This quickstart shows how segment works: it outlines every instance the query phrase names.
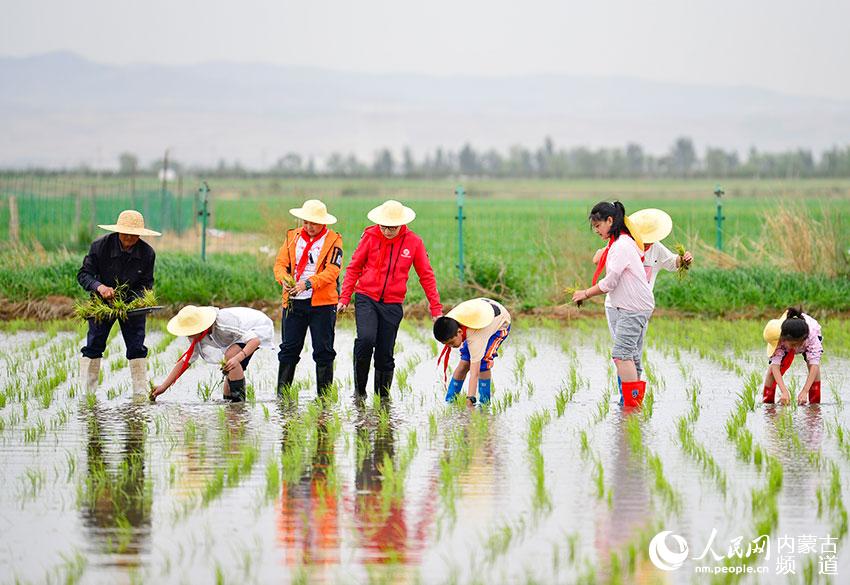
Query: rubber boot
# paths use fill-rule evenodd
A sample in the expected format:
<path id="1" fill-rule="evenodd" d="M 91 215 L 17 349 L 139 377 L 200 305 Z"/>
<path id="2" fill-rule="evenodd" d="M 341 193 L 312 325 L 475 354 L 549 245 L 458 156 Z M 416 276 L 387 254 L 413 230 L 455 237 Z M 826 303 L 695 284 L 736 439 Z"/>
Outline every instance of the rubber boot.
<path id="1" fill-rule="evenodd" d="M 129 364 L 131 375 L 132 385 L 134 396 L 147 396 L 150 391 L 147 378 L 147 362 L 146 358 L 138 358 L 129 360 Z"/>
<path id="2" fill-rule="evenodd" d="M 491 394 L 491 379 L 478 379 L 478 402 L 481 404 L 487 404 L 490 402 Z"/>
<path id="3" fill-rule="evenodd" d="M 618 374 L 617 379 L 617 381 L 619 393 L 619 405 L 622 406 L 624 405 L 623 391 L 622 386 L 622 380 Z"/>
<path id="4" fill-rule="evenodd" d="M 355 395 L 361 397 L 365 397 L 367 393 L 366 388 L 371 365 L 371 359 L 361 360 L 355 358 L 354 365 L 354 375 Z"/>
<path id="5" fill-rule="evenodd" d="M 81 382 L 86 390 L 91 391 L 96 390 L 98 384 L 101 365 L 101 358 L 96 358 L 80 357 L 80 373 L 79 377 Z"/>
<path id="6" fill-rule="evenodd" d="M 821 380 L 817 380 L 812 383 L 808 393 L 808 398 L 809 404 L 819 404 L 821 401 Z"/>
<path id="7" fill-rule="evenodd" d="M 322 396 L 326 394 L 329 386 L 333 385 L 333 362 L 328 362 L 324 363 L 316 363 L 317 396 Z"/>
<path id="8" fill-rule="evenodd" d="M 450 402 L 454 399 L 457 394 L 461 392 L 464 381 L 463 379 L 459 380 L 451 378 L 448 386 L 447 393 L 445 398 L 446 402 Z"/>
<path id="9" fill-rule="evenodd" d="M 281 397 L 285 388 L 292 385 L 294 378 L 296 364 L 288 362 L 280 362 L 279 366 L 277 384 L 277 395 Z"/>
<path id="10" fill-rule="evenodd" d="M 374 391 L 382 398 L 387 398 L 390 394 L 390 390 L 393 379 L 394 370 L 379 371 L 375 370 L 375 376 Z"/>
<path id="11" fill-rule="evenodd" d="M 768 404 L 775 404 L 776 381 L 771 386 L 765 385 L 763 388 L 763 403 Z"/>
<path id="12" fill-rule="evenodd" d="M 244 402 L 246 397 L 245 384 L 245 378 L 235 380 L 228 380 L 228 382 L 230 393 L 229 397 L 225 396 L 225 399 L 234 402 Z"/>
<path id="13" fill-rule="evenodd" d="M 625 408 L 630 408 L 639 407 L 642 403 L 645 394 L 646 382 L 638 380 L 639 381 L 623 382 L 622 385 L 623 389 L 624 405 Z"/>

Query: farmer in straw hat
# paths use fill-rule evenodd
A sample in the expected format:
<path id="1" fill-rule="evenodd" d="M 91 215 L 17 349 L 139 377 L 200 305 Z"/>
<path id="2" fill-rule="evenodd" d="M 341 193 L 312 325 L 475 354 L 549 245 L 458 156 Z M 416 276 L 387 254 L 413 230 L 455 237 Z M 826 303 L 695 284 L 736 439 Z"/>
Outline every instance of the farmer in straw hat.
<path id="1" fill-rule="evenodd" d="M 317 393 L 322 394 L 333 381 L 334 344 L 338 291 L 338 281 L 343 255 L 343 247 L 341 235 L 326 226 L 337 223 L 337 218 L 327 212 L 325 204 L 318 200 L 307 200 L 300 208 L 290 209 L 290 213 L 303 221 L 302 227 L 289 230 L 278 254 L 274 267 L 275 278 L 282 287 L 283 306 L 277 387 L 278 393 L 293 382 L 296 365 L 299 361 L 308 327 L 310 331 L 316 368 Z"/>
<path id="2" fill-rule="evenodd" d="M 490 402 L 492 367 L 499 348 L 509 334 L 511 325 L 511 316 L 505 307 L 492 299 L 478 298 L 463 302 L 451 310 L 446 316 L 438 318 L 434 323 L 433 332 L 435 338 L 445 346 L 438 360 L 443 362 L 444 374 L 448 369 L 448 362 L 451 349 L 460 347 L 460 361 L 453 373 L 447 389 L 446 402 L 450 401 L 461 391 L 466 375 L 470 373 L 467 400 L 471 406 L 478 401 L 485 404 Z"/>
<path id="3" fill-rule="evenodd" d="M 782 377 L 790 367 L 796 355 L 801 353 L 807 366 L 808 374 L 797 400 L 799 405 L 821 403 L 821 381 L 820 362 L 823 352 L 821 326 L 816 320 L 798 308 L 789 307 L 779 319 L 769 320 L 762 334 L 767 345 L 767 354 L 769 358 L 769 368 L 765 378 L 763 393 L 763 403 L 773 404 L 775 400 L 775 392 L 778 384 L 780 391 L 780 403 L 786 405 L 790 403 L 790 393 Z"/>
<path id="4" fill-rule="evenodd" d="M 245 398 L 245 381 L 244 374 L 254 352 L 259 348 L 273 349 L 274 325 L 270 318 L 258 310 L 242 307 L 220 309 L 211 306 L 203 307 L 189 305 L 184 307 L 167 323 L 167 331 L 176 336 L 187 336 L 192 343 L 163 382 L 151 392 L 152 400 L 166 391 L 199 356 L 208 363 L 219 365 L 226 376 L 223 392 L 223 398 L 232 402 L 243 402 Z"/>
<path id="5" fill-rule="evenodd" d="M 671 272 L 676 271 L 682 265 L 688 266 L 693 262 L 693 257 L 690 251 L 685 251 L 682 256 L 674 254 L 660 242 L 671 233 L 673 226 L 672 218 L 663 210 L 652 208 L 647 208 L 628 215 L 632 225 L 643 242 L 644 255 L 643 265 L 652 291 L 658 275 L 662 269 Z M 605 309 L 610 332 L 614 338 L 619 312 L 612 303 L 610 295 L 606 294 L 605 303 Z M 646 330 L 643 330 L 638 343 L 638 349 L 635 359 L 635 366 L 639 380 L 642 373 L 642 356 L 645 340 Z M 596 265 L 605 249 L 603 248 L 597 251 L 592 260 Z M 622 382 L 618 375 L 618 385 L 620 389 L 620 404 L 623 405 Z"/>
<path id="6" fill-rule="evenodd" d="M 368 219 L 376 224 L 365 230 L 347 268 L 337 311 L 344 311 L 349 304 L 353 293 L 357 293 L 355 300 L 356 336 L 354 347 L 354 378 L 356 395 L 365 397 L 371 359 L 374 351 L 375 378 L 374 385 L 375 392 L 383 397 L 388 396 L 392 382 L 395 364 L 393 354 L 398 329 L 403 316 L 402 304 L 406 294 L 410 267 L 414 267 L 429 303 L 431 316 L 436 319 L 443 313 L 433 271 L 422 239 L 406 226 L 417 216 L 413 210 L 394 200 L 389 200 L 367 213 Z"/>
<path id="7" fill-rule="evenodd" d="M 140 238 L 144 236 L 160 236 L 161 233 L 145 228 L 143 215 L 133 209 L 120 212 L 117 223 L 98 227 L 113 232 L 93 241 L 77 275 L 77 280 L 83 289 L 108 301 L 114 298 L 116 288 L 126 284 L 129 297 L 134 298 L 144 295 L 144 289 L 152 289 L 154 282 L 155 253 L 152 247 Z M 146 392 L 147 385 L 146 362 L 148 351 L 144 344 L 146 316 L 143 312 L 118 322 L 126 345 L 126 357 L 129 363 L 134 392 Z M 86 344 L 81 350 L 80 376 L 89 390 L 97 387 L 102 357 L 114 319 L 101 321 L 89 319 Z"/>

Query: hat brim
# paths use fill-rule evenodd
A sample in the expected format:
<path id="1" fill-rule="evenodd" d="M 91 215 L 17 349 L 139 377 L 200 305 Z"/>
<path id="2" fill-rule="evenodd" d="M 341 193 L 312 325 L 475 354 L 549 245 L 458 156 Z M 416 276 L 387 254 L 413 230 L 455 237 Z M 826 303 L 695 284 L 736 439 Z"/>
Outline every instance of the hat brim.
<path id="1" fill-rule="evenodd" d="M 215 321 L 217 313 L 215 307 L 199 307 L 196 309 L 201 313 L 199 322 L 193 326 L 182 326 L 178 320 L 179 314 L 168 321 L 167 328 L 168 332 L 176 336 L 189 336 L 198 334 L 209 328 Z"/>
<path id="2" fill-rule="evenodd" d="M 118 225 L 119 224 L 103 225 L 98 224 L 98 227 L 112 232 L 123 234 L 143 236 L 160 236 L 163 235 L 159 232 L 145 228 L 137 228 Z"/>
<path id="3" fill-rule="evenodd" d="M 636 229 L 634 225 L 631 221 L 629 216 L 624 216 L 624 223 L 630 234 L 632 238 L 635 242 L 641 254 L 645 253 L 644 252 L 644 243 L 643 239 Z"/>
<path id="4" fill-rule="evenodd" d="M 383 214 L 383 210 L 382 205 L 373 209 L 367 214 L 367 218 L 375 224 L 384 226 L 395 227 L 405 225 L 413 221 L 416 217 L 416 213 L 411 209 L 407 207 L 403 207 L 402 211 L 403 211 L 401 218 L 391 218 Z"/>
<path id="5" fill-rule="evenodd" d="M 327 213 L 322 216 L 317 215 L 301 208 L 289 209 L 289 213 L 299 219 L 322 225 L 329 225 L 334 224 L 338 221 L 336 217 Z"/>
<path id="6" fill-rule="evenodd" d="M 478 299 L 473 299 L 461 303 L 448 312 L 446 316 L 452 318 L 468 328 L 476 329 L 480 329 L 490 324 L 494 317 L 492 306 L 485 301 Z"/>
<path id="7" fill-rule="evenodd" d="M 766 349 L 767 351 L 767 356 L 768 358 L 772 357 L 775 352 L 778 345 L 778 341 L 777 343 L 767 343 Z"/>
<path id="8" fill-rule="evenodd" d="M 672 232 L 673 224 L 672 219 L 667 213 L 662 210 L 653 208 L 648 208 L 637 211 L 629 216 L 630 221 L 633 223 L 641 238 L 645 244 L 659 242 L 668 236 Z M 642 229 L 643 222 L 651 223 L 652 227 L 648 229 Z"/>

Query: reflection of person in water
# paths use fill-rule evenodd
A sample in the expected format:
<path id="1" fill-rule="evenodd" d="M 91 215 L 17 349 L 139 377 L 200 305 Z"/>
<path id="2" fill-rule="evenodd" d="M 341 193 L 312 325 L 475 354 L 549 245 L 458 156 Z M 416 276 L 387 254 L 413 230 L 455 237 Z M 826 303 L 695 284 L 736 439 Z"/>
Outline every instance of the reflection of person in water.
<path id="1" fill-rule="evenodd" d="M 613 421 L 615 427 L 611 482 L 610 507 L 607 502 L 600 501 L 596 502 L 596 507 L 599 512 L 595 541 L 596 554 L 600 564 L 607 564 L 611 558 L 612 552 L 616 552 L 621 559 L 629 545 L 634 542 L 641 532 L 649 527 L 652 520 L 650 495 L 646 481 L 643 455 L 634 451 L 629 443 L 626 433 L 626 423 L 634 413 L 622 412 Z M 648 582 L 650 575 L 657 574 L 644 555 L 638 555 L 634 578 L 634 582 Z"/>
<path id="2" fill-rule="evenodd" d="M 393 465 L 395 450 L 395 432 L 393 420 L 388 416 L 385 424 L 379 421 L 372 433 L 372 447 L 361 462 L 358 457 L 355 480 L 356 492 L 354 507 L 357 528 L 361 536 L 361 543 L 367 562 L 384 562 L 388 560 L 404 563 L 406 553 L 408 530 L 405 518 L 404 494 L 384 497 L 382 493 L 384 485 L 381 469 L 385 464 Z M 370 428 L 364 425 L 358 429 L 358 443 L 369 440 Z M 385 403 L 381 408 L 390 408 Z"/>
<path id="3" fill-rule="evenodd" d="M 109 422 L 107 413 L 96 408 L 89 415 L 87 422 L 88 441 L 87 448 L 87 473 L 84 488 L 83 522 L 90 532 L 90 538 L 111 552 L 129 556 L 122 564 L 136 566 L 150 536 L 152 498 L 150 481 L 146 479 L 145 468 L 146 440 L 146 422 L 141 412 L 134 409 L 111 411 L 111 415 L 125 421 L 122 450 L 119 454 L 108 453 L 106 446 L 113 439 L 105 437 L 104 426 Z"/>
<path id="4" fill-rule="evenodd" d="M 327 424 L 329 413 L 323 412 L 317 424 L 316 448 L 310 468 L 306 469 L 298 483 L 283 485 L 280 501 L 280 512 L 277 523 L 278 540 L 285 553 L 285 565 L 296 566 L 305 564 L 316 565 L 337 565 L 340 561 L 340 531 L 339 527 L 336 478 L 329 478 L 328 470 L 334 463 L 334 445 L 329 435 Z M 284 429 L 283 446 L 285 451 L 288 438 Z"/>

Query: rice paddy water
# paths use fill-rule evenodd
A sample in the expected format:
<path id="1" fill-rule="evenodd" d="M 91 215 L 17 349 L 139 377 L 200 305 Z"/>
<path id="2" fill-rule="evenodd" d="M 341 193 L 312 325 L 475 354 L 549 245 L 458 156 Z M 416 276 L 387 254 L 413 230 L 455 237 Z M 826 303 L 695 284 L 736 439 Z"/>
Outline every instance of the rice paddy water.
<path id="1" fill-rule="evenodd" d="M 4 349 L 0 383 L 0 529 L 2 582 L 431 583 L 689 583 L 699 579 L 699 566 L 711 567 L 718 582 L 843 582 L 850 573 L 846 498 L 850 481 L 850 428 L 843 397 L 849 389 L 847 344 L 827 345 L 822 405 L 786 408 L 760 404 L 761 382 L 766 364 L 756 322 L 680 321 L 659 318 L 652 322 L 646 359 L 647 397 L 642 410 L 627 414 L 619 407 L 605 323 L 591 318 L 563 324 L 515 325 L 496 362 L 492 405 L 469 410 L 462 403 L 445 405 L 428 324 L 406 322 L 398 337 L 395 383 L 389 401 L 352 399 L 351 356 L 343 349 L 336 359 L 336 386 L 330 397 L 317 400 L 309 348 L 299 366 L 296 385 L 281 399 L 275 398 L 276 354 L 259 351 L 247 372 L 249 402 L 234 406 L 221 400 L 220 374 L 214 366 L 195 365 L 155 404 L 133 400 L 121 336 L 110 340 L 102 382 L 96 393 L 83 390 L 75 376 L 84 330 L 6 328 L 0 336 Z M 186 347 L 152 321 L 148 338 L 152 375 L 160 381 Z M 669 529 L 690 545 L 687 560 L 663 572 L 647 553 L 656 533 Z M 336 348 L 351 348 L 354 335 L 350 320 L 339 324 Z M 771 555 L 747 554 L 761 535 L 769 535 Z M 795 364 L 790 380 L 793 392 L 802 387 L 803 367 Z M 753 573 L 738 576 L 724 571 L 738 567 Z M 787 538 L 798 544 L 792 555 Z"/>

